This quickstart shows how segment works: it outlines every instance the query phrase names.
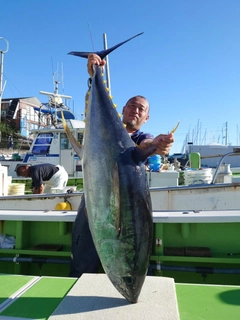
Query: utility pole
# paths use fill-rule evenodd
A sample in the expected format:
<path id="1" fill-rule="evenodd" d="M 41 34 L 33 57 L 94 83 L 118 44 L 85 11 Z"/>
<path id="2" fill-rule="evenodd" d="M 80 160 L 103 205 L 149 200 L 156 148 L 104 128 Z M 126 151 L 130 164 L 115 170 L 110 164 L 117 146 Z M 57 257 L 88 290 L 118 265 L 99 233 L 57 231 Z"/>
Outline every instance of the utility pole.
<path id="1" fill-rule="evenodd" d="M 0 124 L 1 122 L 1 108 L 3 89 L 4 90 L 2 83 L 3 83 L 3 67 L 4 55 L 8 50 L 9 46 L 8 42 L 5 38 L 1 37 L 0 36 L 0 40 L 1 40 L 5 41 L 6 45 L 6 49 L 5 50 L 1 49 L 0 50 L 1 57 L 0 58 Z"/>

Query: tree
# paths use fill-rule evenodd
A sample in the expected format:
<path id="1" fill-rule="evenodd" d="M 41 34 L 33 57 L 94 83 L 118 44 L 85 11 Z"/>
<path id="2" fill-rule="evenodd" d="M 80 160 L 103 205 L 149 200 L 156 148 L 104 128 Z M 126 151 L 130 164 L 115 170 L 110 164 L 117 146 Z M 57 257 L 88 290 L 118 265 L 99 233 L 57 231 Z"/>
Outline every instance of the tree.
<path id="1" fill-rule="evenodd" d="M 8 140 L 9 135 L 12 134 L 14 140 L 16 134 L 16 130 L 12 127 L 11 126 L 1 122 L 0 125 L 0 147 L 3 148 L 7 148 Z"/>

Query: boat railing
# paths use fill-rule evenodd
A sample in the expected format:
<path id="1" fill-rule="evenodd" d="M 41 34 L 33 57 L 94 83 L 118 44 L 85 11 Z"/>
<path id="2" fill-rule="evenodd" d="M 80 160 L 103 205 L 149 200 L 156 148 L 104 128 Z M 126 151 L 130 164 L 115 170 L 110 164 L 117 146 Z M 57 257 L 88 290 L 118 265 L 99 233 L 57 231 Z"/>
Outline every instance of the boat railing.
<path id="1" fill-rule="evenodd" d="M 219 162 L 212 179 L 211 184 L 214 184 L 216 180 L 218 174 L 222 164 L 226 157 L 227 158 L 229 156 L 233 156 L 240 155 L 240 148 L 234 148 L 233 151 L 226 154 L 222 156 Z"/>

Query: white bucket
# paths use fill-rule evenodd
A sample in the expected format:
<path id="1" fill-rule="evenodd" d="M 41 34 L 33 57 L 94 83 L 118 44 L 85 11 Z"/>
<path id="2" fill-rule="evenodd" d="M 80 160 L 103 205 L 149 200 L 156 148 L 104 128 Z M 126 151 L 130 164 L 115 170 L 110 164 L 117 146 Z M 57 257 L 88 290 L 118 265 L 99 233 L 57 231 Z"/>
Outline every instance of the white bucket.
<path id="1" fill-rule="evenodd" d="M 193 169 L 184 171 L 184 183 L 185 185 L 198 184 L 210 184 L 212 180 L 212 170 L 211 168 L 207 168 L 205 169 L 195 170 Z"/>
<path id="2" fill-rule="evenodd" d="M 24 195 L 25 191 L 25 184 L 21 183 L 10 183 L 8 186 L 8 195 Z"/>

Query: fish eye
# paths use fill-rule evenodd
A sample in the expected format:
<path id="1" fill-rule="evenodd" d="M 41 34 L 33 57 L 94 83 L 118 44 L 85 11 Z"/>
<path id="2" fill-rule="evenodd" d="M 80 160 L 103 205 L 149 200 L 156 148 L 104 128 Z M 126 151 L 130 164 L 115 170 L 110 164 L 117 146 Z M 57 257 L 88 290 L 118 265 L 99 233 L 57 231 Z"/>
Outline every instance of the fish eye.
<path id="1" fill-rule="evenodd" d="M 135 281 L 134 277 L 130 276 L 126 277 L 123 277 L 123 281 L 128 285 L 133 285 Z"/>

